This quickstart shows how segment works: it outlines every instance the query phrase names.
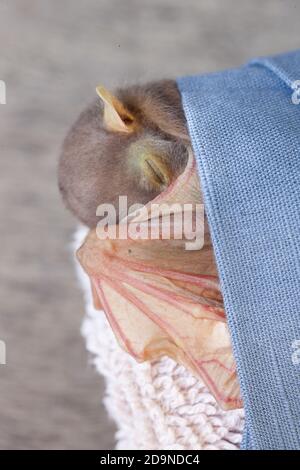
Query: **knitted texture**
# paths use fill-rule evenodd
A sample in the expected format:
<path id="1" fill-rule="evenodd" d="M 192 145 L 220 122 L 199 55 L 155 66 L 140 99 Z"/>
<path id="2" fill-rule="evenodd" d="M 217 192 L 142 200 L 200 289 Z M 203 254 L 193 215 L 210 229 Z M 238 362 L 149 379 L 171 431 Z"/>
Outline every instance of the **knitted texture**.
<path id="1" fill-rule="evenodd" d="M 86 314 L 82 327 L 82 333 L 85 338 L 87 348 L 92 356 L 92 361 L 98 372 L 104 376 L 106 381 L 106 391 L 104 402 L 109 414 L 117 424 L 116 449 L 145 449 L 162 450 L 171 449 L 184 450 L 217 449 L 237 449 L 240 445 L 243 427 L 243 410 L 224 411 L 220 409 L 213 397 L 201 381 L 192 376 L 190 372 L 167 357 L 152 363 L 139 364 L 119 347 L 103 312 L 97 311 L 93 308 L 88 278 L 78 264 L 77 269 L 80 282 L 84 290 L 86 305 Z M 82 229 L 77 232 L 75 246 L 77 248 L 83 240 L 86 230 Z"/>
<path id="2" fill-rule="evenodd" d="M 258 59 L 241 68 L 202 76 L 180 78 L 178 82 L 199 171 L 219 273 L 246 414 L 246 431 L 242 447 L 250 449 L 300 449 L 300 361 L 293 361 L 293 347 L 300 339 L 300 109 L 292 100 L 293 82 L 300 79 L 300 51 L 273 57 Z"/>

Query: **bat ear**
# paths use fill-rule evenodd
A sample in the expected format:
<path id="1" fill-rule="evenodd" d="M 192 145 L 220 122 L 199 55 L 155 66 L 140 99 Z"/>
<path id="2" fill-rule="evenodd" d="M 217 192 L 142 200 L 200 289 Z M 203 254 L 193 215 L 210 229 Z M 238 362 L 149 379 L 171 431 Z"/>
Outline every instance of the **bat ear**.
<path id="1" fill-rule="evenodd" d="M 116 132 L 131 133 L 135 130 L 136 126 L 135 120 L 133 116 L 125 107 L 118 98 L 117 98 L 102 86 L 98 85 L 96 89 L 96 92 L 103 102 L 104 106 L 104 112 L 103 119 L 105 127 L 109 130 Z"/>

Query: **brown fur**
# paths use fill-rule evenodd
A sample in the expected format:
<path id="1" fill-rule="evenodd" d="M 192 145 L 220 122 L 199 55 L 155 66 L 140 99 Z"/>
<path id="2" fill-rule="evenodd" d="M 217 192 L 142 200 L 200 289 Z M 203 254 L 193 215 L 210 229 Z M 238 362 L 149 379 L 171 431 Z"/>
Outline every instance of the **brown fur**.
<path id="1" fill-rule="evenodd" d="M 119 195 L 128 195 L 128 205 L 136 203 L 144 204 L 155 197 L 183 171 L 187 161 L 187 153 L 186 146 L 189 140 L 179 94 L 175 81 L 165 80 L 142 85 L 129 87 L 116 90 L 115 95 L 122 109 L 121 117 L 126 124 L 126 111 L 128 111 L 129 121 L 134 120 L 133 131 L 128 133 L 117 132 L 108 129 L 104 121 L 104 105 L 98 97 L 79 117 L 69 132 L 64 142 L 58 170 L 59 187 L 66 205 L 81 221 L 91 227 L 97 225 L 96 207 L 103 203 L 111 203 L 117 206 Z"/>

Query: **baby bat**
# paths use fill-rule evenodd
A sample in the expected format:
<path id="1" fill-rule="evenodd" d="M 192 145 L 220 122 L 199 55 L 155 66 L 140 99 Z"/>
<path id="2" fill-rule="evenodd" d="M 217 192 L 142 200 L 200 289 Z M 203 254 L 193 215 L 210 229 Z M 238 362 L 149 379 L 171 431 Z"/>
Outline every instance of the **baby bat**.
<path id="1" fill-rule="evenodd" d="M 79 220 L 90 227 L 95 227 L 99 219 L 96 214 L 97 206 L 104 203 L 111 203 L 117 208 L 120 194 L 128 197 L 128 207 L 136 203 L 145 204 L 159 194 L 182 173 L 187 163 L 188 155 L 189 137 L 179 92 L 175 81 L 163 80 L 155 82 L 118 89 L 112 94 L 102 87 L 96 88 L 100 98 L 95 99 L 79 117 L 69 132 L 64 142 L 58 169 L 59 188 L 66 206 L 72 211 Z"/>
<path id="2" fill-rule="evenodd" d="M 151 238 L 138 241 L 129 238 L 125 240 L 99 238 L 97 230 L 91 230 L 77 254 L 78 260 L 90 279 L 95 308 L 104 310 L 120 345 L 138 361 L 151 360 L 167 355 L 189 368 L 193 374 L 202 378 L 225 409 L 241 407 L 240 394 L 225 316 L 211 240 L 206 219 L 204 221 L 204 245 L 196 252 L 183 249 L 183 241 L 171 237 L 167 240 Z M 119 89 L 112 94 L 102 87 L 97 87 L 98 97 L 79 117 L 65 139 L 58 169 L 59 187 L 67 207 L 84 223 L 93 229 L 99 221 L 97 206 L 111 203 L 118 210 L 119 196 L 127 196 L 129 207 L 136 203 L 144 205 L 156 198 L 161 204 L 172 201 L 202 203 L 202 197 L 179 91 L 174 81 L 166 80 Z M 147 207 L 146 219 L 138 218 L 138 223 L 155 217 Z"/>

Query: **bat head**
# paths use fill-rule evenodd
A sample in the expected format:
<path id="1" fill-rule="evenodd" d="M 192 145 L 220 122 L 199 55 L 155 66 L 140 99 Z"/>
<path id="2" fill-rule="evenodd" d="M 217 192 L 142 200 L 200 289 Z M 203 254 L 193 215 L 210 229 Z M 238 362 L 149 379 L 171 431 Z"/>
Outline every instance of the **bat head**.
<path id="1" fill-rule="evenodd" d="M 117 208 L 120 195 L 127 196 L 129 206 L 136 203 L 145 204 L 163 191 L 185 168 L 188 157 L 187 147 L 189 139 L 179 93 L 175 81 L 165 80 L 148 84 L 119 89 L 112 94 L 101 86 L 97 87 L 98 98 L 83 111 L 69 132 L 64 142 L 58 169 L 59 188 L 66 205 L 80 221 L 93 228 L 98 222 L 96 211 L 99 204 L 112 204 Z"/>

